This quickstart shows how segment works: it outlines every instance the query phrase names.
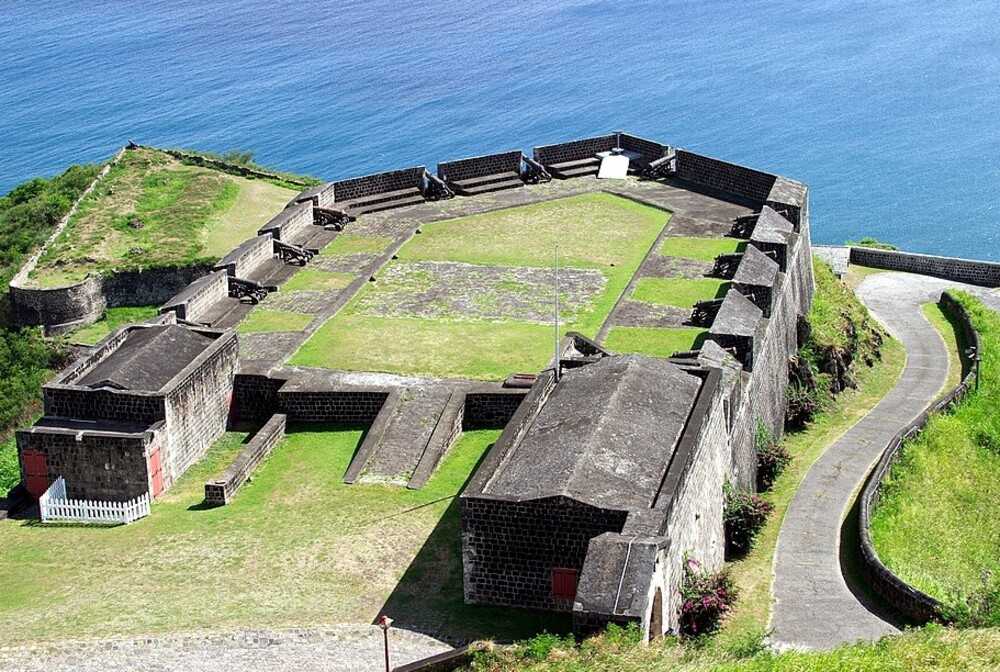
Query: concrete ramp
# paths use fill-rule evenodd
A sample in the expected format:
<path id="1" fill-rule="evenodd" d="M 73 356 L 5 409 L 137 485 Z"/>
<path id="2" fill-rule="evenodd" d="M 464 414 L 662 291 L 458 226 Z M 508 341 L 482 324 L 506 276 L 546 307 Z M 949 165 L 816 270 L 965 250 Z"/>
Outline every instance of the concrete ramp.
<path id="1" fill-rule="evenodd" d="M 355 456 L 345 475 L 345 483 L 387 483 L 416 489 L 422 487 L 430 477 L 441 458 L 460 433 L 464 395 L 442 387 L 402 387 L 390 395 Z"/>

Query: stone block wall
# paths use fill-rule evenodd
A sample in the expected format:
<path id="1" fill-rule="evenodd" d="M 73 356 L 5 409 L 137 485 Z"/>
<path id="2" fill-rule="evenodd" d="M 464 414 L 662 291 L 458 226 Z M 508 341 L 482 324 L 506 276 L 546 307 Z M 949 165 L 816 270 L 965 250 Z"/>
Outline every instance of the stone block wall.
<path id="1" fill-rule="evenodd" d="M 536 161 L 544 165 L 548 165 L 587 158 L 591 158 L 599 152 L 612 150 L 617 144 L 617 134 L 612 134 L 598 136 L 561 143 L 534 147 L 533 156 Z"/>
<path id="2" fill-rule="evenodd" d="M 323 422 L 350 425 L 370 425 L 378 415 L 389 393 L 386 389 L 359 389 L 353 390 L 314 390 L 277 391 L 277 410 L 287 415 L 290 420 L 306 422 Z"/>
<path id="3" fill-rule="evenodd" d="M 86 420 L 106 420 L 142 424 L 152 424 L 165 418 L 164 396 L 160 394 L 117 390 L 105 388 L 93 389 L 65 385 L 51 384 L 43 387 L 43 402 L 45 415 Z"/>
<path id="4" fill-rule="evenodd" d="M 342 180 L 333 183 L 334 203 L 338 203 L 368 196 L 422 186 L 425 169 L 423 165 Z"/>
<path id="5" fill-rule="evenodd" d="M 776 180 L 776 176 L 735 164 L 704 156 L 680 149 L 676 149 L 676 176 L 680 179 L 699 185 L 739 196 L 763 204 L 768 198 Z"/>
<path id="6" fill-rule="evenodd" d="M 494 604 L 571 612 L 572 606 L 552 597 L 552 568 L 582 569 L 590 539 L 606 532 L 621 532 L 627 512 L 602 510 L 564 497 L 553 497 L 522 502 L 470 497 L 461 499 L 462 540 L 465 599 L 470 604 Z"/>
<path id="7" fill-rule="evenodd" d="M 469 391 L 466 395 L 463 416 L 463 430 L 482 429 L 496 429 L 505 427 L 514 415 L 527 394 L 527 390 L 511 389 L 498 389 L 491 391 Z"/>
<path id="8" fill-rule="evenodd" d="M 183 267 L 156 268 L 134 271 L 118 271 L 103 278 L 102 289 L 108 307 L 159 305 L 165 302 L 192 282 L 211 272 L 211 264 L 204 263 Z"/>
<path id="9" fill-rule="evenodd" d="M 219 269 L 193 282 L 159 308 L 161 314 L 169 312 L 175 313 L 177 319 L 193 322 L 200 322 L 212 307 L 228 297 L 228 275 L 226 269 Z"/>
<path id="10" fill-rule="evenodd" d="M 205 483 L 205 502 L 212 505 L 224 505 L 229 503 L 236 492 L 285 435 L 286 416 L 275 413 L 253 436 L 219 478 Z"/>
<path id="11" fill-rule="evenodd" d="M 850 251 L 850 263 L 877 268 L 921 274 L 987 287 L 1000 287 L 1000 263 L 904 252 L 861 247 L 852 247 Z"/>
<path id="12" fill-rule="evenodd" d="M 66 287 L 54 288 L 39 288 L 20 286 L 11 283 L 9 291 L 15 322 L 20 325 L 45 325 L 47 333 L 58 333 L 82 324 L 87 324 L 97 321 L 102 316 L 107 305 L 102 290 L 102 282 L 99 276 L 91 276 L 80 282 Z"/>
<path id="13" fill-rule="evenodd" d="M 273 239 L 270 234 L 262 234 L 243 242 L 235 249 L 224 257 L 214 266 L 213 270 L 225 270 L 228 275 L 247 279 L 257 268 L 273 259 L 275 255 Z"/>
<path id="14" fill-rule="evenodd" d="M 643 156 L 639 161 L 640 165 L 644 165 L 661 158 L 667 154 L 669 150 L 668 146 L 657 142 L 626 133 L 617 133 L 619 146 L 626 150 L 637 152 Z"/>
<path id="15" fill-rule="evenodd" d="M 265 375 L 246 373 L 236 373 L 234 380 L 233 398 L 231 414 L 233 418 L 240 421 L 255 422 L 261 422 L 271 417 L 278 407 L 278 390 L 285 384 L 286 380 L 281 378 L 273 378 Z"/>
<path id="16" fill-rule="evenodd" d="M 24 455 L 26 451 L 35 451 L 44 454 L 50 484 L 61 476 L 65 477 L 68 497 L 75 499 L 89 499 L 111 501 L 126 501 L 149 491 L 149 478 L 147 462 L 148 451 L 157 439 L 157 431 L 133 433 L 74 431 L 61 428 L 36 426 L 16 432 L 16 439 L 23 483 L 27 478 Z"/>
<path id="17" fill-rule="evenodd" d="M 314 222 L 312 201 L 306 201 L 292 204 L 276 215 L 257 231 L 259 236 L 270 234 L 274 239 L 288 243 L 293 243 L 309 232 L 310 228 Z"/>
<path id="18" fill-rule="evenodd" d="M 165 489 L 169 486 L 195 462 L 202 457 L 207 450 L 225 431 L 232 397 L 233 381 L 238 359 L 238 344 L 235 332 L 230 330 L 219 336 L 217 342 L 201 354 L 172 381 L 168 385 L 164 403 L 166 425 L 161 455 Z"/>
<path id="19" fill-rule="evenodd" d="M 455 181 L 511 172 L 519 173 L 522 155 L 520 150 L 504 152 L 439 163 L 437 167 L 437 174 L 440 179 L 447 181 Z"/>

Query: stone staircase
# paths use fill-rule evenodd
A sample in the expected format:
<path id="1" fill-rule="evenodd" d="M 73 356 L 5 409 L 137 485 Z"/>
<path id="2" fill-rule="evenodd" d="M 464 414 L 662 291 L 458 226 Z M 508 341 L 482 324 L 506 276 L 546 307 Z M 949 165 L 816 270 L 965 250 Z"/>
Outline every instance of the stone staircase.
<path id="1" fill-rule="evenodd" d="M 561 179 L 593 175 L 597 175 L 600 168 L 601 160 L 595 156 L 557 163 L 546 164 L 546 168 L 552 176 Z"/>
<path id="2" fill-rule="evenodd" d="M 462 395 L 442 387 L 409 387 L 391 393 L 350 465 L 344 479 L 348 483 L 387 483 L 416 489 L 422 487 L 430 477 L 440 460 L 461 431 L 461 418 L 464 401 Z"/>
<path id="3" fill-rule="evenodd" d="M 425 199 L 420 189 L 416 186 L 369 195 L 338 203 L 347 213 L 353 216 L 380 211 L 403 206 L 422 203 Z"/>
<path id="4" fill-rule="evenodd" d="M 518 172 L 510 172 L 483 176 L 461 180 L 449 181 L 449 185 L 460 195 L 469 196 L 514 188 L 523 187 L 524 183 L 521 179 Z"/>

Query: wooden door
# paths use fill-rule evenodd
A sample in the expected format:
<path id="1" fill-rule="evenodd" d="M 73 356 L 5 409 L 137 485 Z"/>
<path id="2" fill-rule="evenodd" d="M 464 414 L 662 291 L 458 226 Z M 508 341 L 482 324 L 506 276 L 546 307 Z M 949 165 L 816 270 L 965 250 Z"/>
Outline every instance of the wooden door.
<path id="1" fill-rule="evenodd" d="M 163 480 L 160 450 L 158 443 L 151 446 L 148 458 L 148 469 L 150 476 L 151 490 L 151 494 L 153 498 L 157 497 L 163 490 Z"/>
<path id="2" fill-rule="evenodd" d="M 49 487 L 50 483 L 48 473 L 46 454 L 40 451 L 32 450 L 24 450 L 22 453 L 22 458 L 25 470 L 25 486 L 30 495 L 37 499 L 41 497 Z"/>

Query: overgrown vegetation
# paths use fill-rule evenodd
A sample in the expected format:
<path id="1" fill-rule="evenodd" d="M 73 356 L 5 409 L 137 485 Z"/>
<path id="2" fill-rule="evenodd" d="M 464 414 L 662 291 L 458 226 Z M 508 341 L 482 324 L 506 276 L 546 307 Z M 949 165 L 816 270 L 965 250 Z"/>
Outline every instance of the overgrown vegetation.
<path id="1" fill-rule="evenodd" d="M 772 504 L 759 495 L 735 487 L 727 483 L 724 488 L 724 503 L 723 518 L 725 535 L 726 555 L 727 559 L 742 557 L 752 548 L 755 538 L 763 527 L 774 508 Z"/>
<path id="2" fill-rule="evenodd" d="M 0 498 L 19 481 L 19 472 L 14 441 L 10 435 L 14 425 L 33 414 L 38 404 L 40 385 L 66 357 L 61 348 L 42 339 L 38 329 L 12 327 L 8 295 L 9 282 L 30 254 L 44 243 L 58 222 L 69 210 L 97 174 L 99 166 L 85 165 L 72 167 L 52 179 L 36 178 L 19 185 L 0 199 L 0 317 L 0 442 Z"/>
<path id="3" fill-rule="evenodd" d="M 873 237 L 865 236 L 856 241 L 852 240 L 846 241 L 845 245 L 852 246 L 866 247 L 890 251 L 895 251 L 899 249 L 898 247 L 890 243 L 885 242 Z"/>
<path id="4" fill-rule="evenodd" d="M 792 458 L 786 447 L 774 435 L 763 421 L 758 420 L 755 430 L 754 440 L 757 458 L 757 465 L 756 483 L 758 492 L 765 492 L 770 490 L 776 480 L 788 465 Z"/>
<path id="5" fill-rule="evenodd" d="M 821 260 L 814 258 L 814 272 L 816 290 L 810 312 L 806 320 L 800 321 L 798 337 L 799 352 L 791 361 L 786 424 L 789 428 L 802 428 L 838 393 L 857 384 L 853 366 L 858 361 L 869 367 L 881 356 L 881 347 L 886 337 L 883 329 L 870 315 L 850 289 L 835 276 L 829 266 Z"/>
<path id="6" fill-rule="evenodd" d="M 248 150 L 234 149 L 219 153 L 201 150 L 179 149 L 177 151 L 200 156 L 236 166 L 248 168 L 275 176 L 279 179 L 270 180 L 277 185 L 300 192 L 304 187 L 321 184 L 322 180 L 311 176 L 284 171 L 279 171 L 255 162 L 253 152 Z"/>
<path id="7" fill-rule="evenodd" d="M 921 434 L 904 445 L 901 455 L 883 483 L 882 496 L 872 518 L 871 533 L 880 558 L 896 575 L 944 603 L 946 616 L 966 626 L 1000 625 L 1000 413 L 1000 377 L 1000 316 L 969 294 L 956 293 L 979 333 L 982 346 L 982 378 L 978 390 L 974 390 L 950 412 L 933 416 Z M 961 344 L 953 333 L 946 341 Z"/>
<path id="8" fill-rule="evenodd" d="M 684 562 L 684 574 L 680 585 L 681 605 L 679 618 L 681 635 L 687 637 L 698 637 L 710 634 L 717 630 L 723 618 L 737 598 L 737 591 L 727 571 L 710 572 L 703 569 L 697 561 L 687 557 Z"/>

